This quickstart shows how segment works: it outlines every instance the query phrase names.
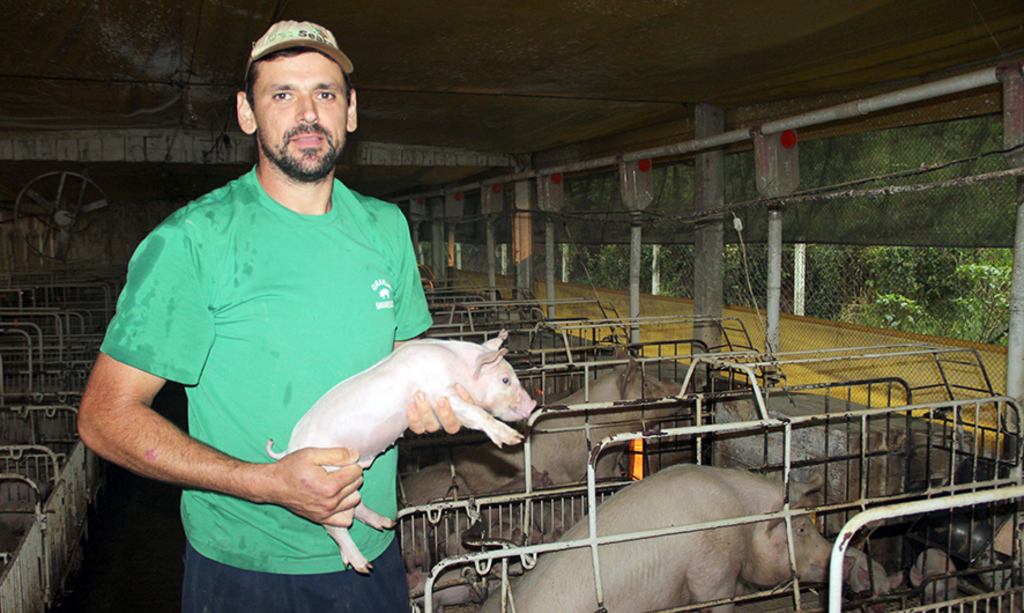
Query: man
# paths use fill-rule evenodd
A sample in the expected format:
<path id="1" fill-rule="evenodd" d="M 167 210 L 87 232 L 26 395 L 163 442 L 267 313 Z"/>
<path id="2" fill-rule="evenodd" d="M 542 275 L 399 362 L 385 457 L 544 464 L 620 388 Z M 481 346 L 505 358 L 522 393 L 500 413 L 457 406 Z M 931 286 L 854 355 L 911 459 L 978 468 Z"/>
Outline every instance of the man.
<path id="1" fill-rule="evenodd" d="M 286 442 L 295 423 L 333 384 L 376 363 L 402 341 L 422 333 L 431 324 L 405 220 L 396 206 L 353 193 L 333 177 L 347 134 L 357 128 L 356 97 L 347 80 L 353 68 L 329 31 L 312 23 L 278 22 L 254 45 L 247 69 L 247 90 L 236 95 L 240 128 L 257 137 L 259 158 L 254 170 L 172 214 L 139 246 L 129 267 L 128 279 L 82 399 L 78 422 L 81 439 L 98 454 L 139 474 L 182 485 L 182 518 L 188 540 L 182 611 L 408 611 L 407 583 L 392 532 L 377 532 L 357 522 L 350 532 L 375 569 L 367 577 L 343 568 L 338 548 L 319 524 L 348 525 L 340 515 L 363 499 L 381 514 L 395 514 L 396 450 L 378 457 L 365 475 L 355 463 L 356 453 L 343 449 L 304 449 L 272 463 L 264 450 L 268 438 Z M 186 384 L 189 402 L 189 434 L 182 432 L 149 407 L 167 379 Z M 433 408 L 420 393 L 408 408 L 412 431 L 458 430 L 459 423 L 443 398 Z"/>

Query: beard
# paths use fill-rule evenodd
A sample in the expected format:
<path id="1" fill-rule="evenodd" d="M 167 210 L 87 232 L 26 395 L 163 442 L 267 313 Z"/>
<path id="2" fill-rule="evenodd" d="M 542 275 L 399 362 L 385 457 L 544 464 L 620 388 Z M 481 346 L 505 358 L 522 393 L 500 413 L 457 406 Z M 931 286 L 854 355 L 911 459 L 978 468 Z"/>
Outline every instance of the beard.
<path id="1" fill-rule="evenodd" d="M 277 148 L 272 147 L 264 138 L 263 134 L 258 132 L 257 137 L 260 148 L 266 158 L 292 180 L 302 183 L 318 183 L 330 176 L 342 154 L 344 141 L 339 145 L 326 130 L 317 124 L 308 126 L 296 127 L 285 133 L 282 144 Z M 323 136 L 327 145 L 327 150 L 321 155 L 314 149 L 298 149 L 298 157 L 287 151 L 288 143 L 293 137 L 306 133 L 315 133 Z"/>

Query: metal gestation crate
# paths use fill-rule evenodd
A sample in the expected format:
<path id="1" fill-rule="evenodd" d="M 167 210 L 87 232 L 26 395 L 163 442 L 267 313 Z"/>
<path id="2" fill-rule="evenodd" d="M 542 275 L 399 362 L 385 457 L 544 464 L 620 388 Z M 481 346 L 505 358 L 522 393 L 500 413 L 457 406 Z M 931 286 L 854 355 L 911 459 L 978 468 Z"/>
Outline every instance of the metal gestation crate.
<path id="1" fill-rule="evenodd" d="M 0 363 L 3 388 L 0 392 L 7 393 L 55 392 L 80 388 L 84 386 L 85 376 L 95 358 L 102 340 L 102 332 L 89 331 L 90 326 L 81 312 L 70 310 L 45 308 L 37 309 L 0 309 Z"/>
<path id="2" fill-rule="evenodd" d="M 694 460 L 774 475 L 784 481 L 808 481 L 817 476 L 824 480 L 820 498 L 810 510 L 825 538 L 834 539 L 843 525 L 857 512 L 875 506 L 946 496 L 961 492 L 1018 485 L 1021 481 L 1021 443 L 1018 405 L 1006 397 L 987 397 L 926 404 L 858 409 L 838 412 L 696 425 L 653 432 L 621 433 L 603 440 L 592 453 L 588 473 L 588 508 L 599 501 L 593 461 L 605 447 L 620 446 L 640 436 L 651 445 L 661 438 L 687 439 L 699 451 Z M 528 540 L 509 539 L 500 529 L 491 540 L 503 546 L 441 559 L 425 579 L 424 589 L 431 591 L 437 578 L 483 586 L 486 582 L 474 574 L 479 570 L 490 572 L 491 594 L 502 573 L 515 568 L 531 568 L 535 556 L 571 546 L 582 547 L 596 544 L 588 540 L 570 544 L 546 541 L 544 530 L 554 522 L 533 521 L 529 533 L 541 532 Z M 942 534 L 959 534 L 963 531 L 956 516 L 876 531 L 857 545 L 891 574 L 906 570 L 915 539 L 942 546 Z M 825 605 L 797 581 L 767 591 L 746 593 L 732 603 L 758 610 L 822 610 Z M 523 501 L 478 499 L 478 517 L 494 518 L 487 505 L 519 505 L 525 508 L 504 513 L 529 522 L 531 505 L 559 505 L 559 496 L 579 497 L 579 491 L 525 493 Z M 1003 560 L 989 561 L 976 555 L 960 561 L 954 541 L 947 537 L 946 548 L 964 574 L 985 578 L 1007 563 Z M 406 510 L 412 514 L 421 513 L 431 526 L 441 526 L 448 544 L 451 539 L 444 508 Z M 503 522 L 488 521 L 469 531 L 478 543 L 488 541 L 487 529 Z M 891 592 L 889 598 L 908 603 L 917 589 L 904 585 Z M 863 594 L 847 594 L 845 607 L 853 609 L 865 604 Z M 1019 574 L 1002 573 L 998 580 L 1020 583 Z M 616 540 L 649 539 L 651 535 L 618 535 Z M 422 520 L 413 535 L 430 535 Z M 971 531 L 969 523 L 967 540 L 973 542 L 982 530 Z M 680 610 L 702 609 L 708 603 L 691 605 Z M 736 447 L 745 451 L 742 459 L 734 456 Z M 431 599 L 425 599 L 423 610 L 432 609 Z M 411 538 L 403 527 L 403 539 Z M 594 611 L 600 607 L 595 595 Z"/>
<path id="3" fill-rule="evenodd" d="M 995 392 L 986 369 L 977 351 L 970 348 L 941 346 L 921 343 L 878 346 L 829 348 L 761 355 L 718 356 L 707 360 L 712 382 L 720 389 L 724 387 L 750 387 L 754 385 L 766 390 L 783 389 L 795 391 L 802 386 L 809 390 L 824 384 L 854 380 L 866 381 L 882 378 L 905 389 L 905 404 L 934 402 L 943 400 L 992 396 Z M 864 404 L 865 398 L 854 399 Z"/>
<path id="4" fill-rule="evenodd" d="M 1024 485 L 1004 485 L 1000 487 L 969 488 L 960 493 L 872 507 L 852 517 L 835 538 L 830 571 L 828 611 L 834 613 L 851 608 L 843 603 L 842 596 L 851 592 L 844 584 L 846 574 L 838 560 L 845 560 L 850 543 L 860 543 L 869 547 L 874 542 L 896 538 L 904 564 L 913 564 L 905 585 L 889 592 L 868 588 L 862 605 L 878 610 L 953 611 L 1021 611 L 1024 595 L 1021 542 L 1021 503 L 1024 498 Z M 899 540 L 898 534 L 908 532 L 908 537 Z"/>
<path id="5" fill-rule="evenodd" d="M 597 317 L 601 318 L 618 317 L 615 306 L 611 301 L 594 298 L 558 298 L 549 300 L 509 300 L 453 302 L 442 310 L 433 311 L 435 325 L 449 325 L 462 324 L 472 329 L 503 326 L 531 327 L 551 317 L 549 309 L 562 307 L 571 308 L 580 317 Z"/>
<path id="6" fill-rule="evenodd" d="M 43 563 L 46 554 L 42 502 L 42 498 L 34 482 L 23 475 L 0 472 L 0 528 L 5 534 L 6 548 L 14 544 L 14 550 L 2 553 L 3 568 L 0 572 L 0 610 L 30 613 L 44 613 L 48 599 L 48 574 Z"/>
<path id="7" fill-rule="evenodd" d="M 74 447 L 54 479 L 41 488 L 37 480 L 51 471 L 54 458 L 39 449 L 22 446 L 17 449 L 0 446 L 0 456 L 6 456 L 7 468 L 38 474 L 37 478 L 11 472 L 0 474 L 0 544 L 14 538 L 17 545 L 3 555 L 6 565 L 0 577 L 0 611 L 41 611 L 55 601 L 72 569 L 78 566 L 82 555 L 80 542 L 86 530 L 88 498 L 86 474 L 90 453 L 80 441 Z"/>
<path id="8" fill-rule="evenodd" d="M 641 343 L 654 346 L 658 342 L 697 345 L 692 353 L 729 353 L 733 352 L 756 353 L 750 337 L 742 320 L 732 317 L 716 317 L 688 315 L 646 317 L 591 319 L 565 322 L 555 321 L 539 324 L 539 328 L 549 328 L 559 340 L 558 344 L 552 346 L 567 351 L 579 344 L 586 346 L 611 343 L 627 345 L 633 342 L 634 332 Z M 698 339 L 698 330 L 709 329 L 717 332 L 721 342 L 711 347 Z"/>
<path id="9" fill-rule="evenodd" d="M 678 362 L 689 357 L 672 355 L 646 358 L 631 358 L 622 347 L 617 358 L 610 353 L 608 358 L 596 361 L 554 364 L 533 368 L 517 369 L 517 375 L 522 385 L 538 403 L 538 407 L 521 427 L 527 431 L 542 434 L 550 432 L 547 425 L 551 419 L 567 416 L 580 416 L 579 424 L 570 428 L 561 427 L 555 431 L 576 430 L 584 432 L 586 440 L 581 440 L 580 454 L 584 454 L 589 443 L 600 439 L 600 433 L 612 427 L 617 430 L 652 428 L 661 423 L 675 423 L 690 405 L 675 398 L 659 403 L 656 415 L 644 411 L 655 397 L 662 398 L 668 395 L 660 389 L 655 394 L 646 383 L 653 377 L 649 373 L 677 373 L 680 378 L 686 371 L 686 365 Z M 455 435 L 434 434 L 403 438 L 399 441 L 402 475 L 406 476 L 415 470 L 442 462 L 449 462 L 453 456 L 470 446 L 488 444 L 486 436 L 480 432 L 464 429 Z M 608 378 L 632 376 L 637 380 L 631 389 L 639 388 L 639 396 L 630 400 L 598 401 L 591 396 L 594 384 Z M 681 389 L 681 384 L 676 379 L 660 379 L 675 396 Z M 528 435 L 524 446 L 528 462 L 531 445 Z M 615 414 L 629 412 L 626 422 Z M 575 402 L 570 398 L 573 394 L 579 394 Z M 609 353 L 613 346 L 606 346 Z M 525 478 L 532 479 L 528 472 Z"/>
<path id="10" fill-rule="evenodd" d="M 77 434 L 77 409 L 67 404 L 22 404 L 14 406 L 0 406 L 0 445 L 21 444 L 44 445 L 59 454 L 68 455 L 79 440 Z"/>
<path id="11" fill-rule="evenodd" d="M 424 288 L 429 310 L 433 312 L 443 313 L 449 310 L 453 304 L 482 302 L 504 300 L 535 300 L 533 292 L 528 289 L 512 286 L 478 286 L 458 284 L 457 280 L 453 286 L 436 286 L 432 285 Z"/>

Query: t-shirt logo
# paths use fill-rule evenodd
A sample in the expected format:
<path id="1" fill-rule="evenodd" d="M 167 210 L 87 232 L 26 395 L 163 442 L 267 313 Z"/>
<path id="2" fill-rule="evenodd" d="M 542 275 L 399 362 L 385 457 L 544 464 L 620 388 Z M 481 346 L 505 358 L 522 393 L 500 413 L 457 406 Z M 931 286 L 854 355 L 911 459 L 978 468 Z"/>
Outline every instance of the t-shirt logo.
<path id="1" fill-rule="evenodd" d="M 394 309 L 394 303 L 391 297 L 392 286 L 384 279 L 377 279 L 372 285 L 372 290 L 379 296 L 380 300 L 376 302 L 376 307 L 378 310 L 383 309 Z"/>

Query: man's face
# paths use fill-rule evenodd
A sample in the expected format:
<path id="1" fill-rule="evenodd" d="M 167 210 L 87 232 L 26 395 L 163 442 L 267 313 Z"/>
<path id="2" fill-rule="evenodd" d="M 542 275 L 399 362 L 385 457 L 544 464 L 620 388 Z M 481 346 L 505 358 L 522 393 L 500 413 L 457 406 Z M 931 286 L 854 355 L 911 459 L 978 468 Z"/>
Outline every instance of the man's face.
<path id="1" fill-rule="evenodd" d="M 254 108 L 250 108 L 244 94 L 240 91 L 237 101 L 240 125 L 245 132 L 257 134 L 262 163 L 267 163 L 294 182 L 313 183 L 330 178 L 344 146 L 347 133 L 357 127 L 355 93 L 351 92 L 351 99 L 346 98 L 342 69 L 334 62 L 319 53 L 311 52 L 291 57 L 282 57 L 261 63 L 253 90 Z"/>

